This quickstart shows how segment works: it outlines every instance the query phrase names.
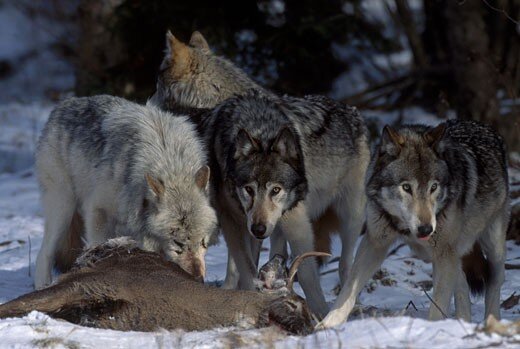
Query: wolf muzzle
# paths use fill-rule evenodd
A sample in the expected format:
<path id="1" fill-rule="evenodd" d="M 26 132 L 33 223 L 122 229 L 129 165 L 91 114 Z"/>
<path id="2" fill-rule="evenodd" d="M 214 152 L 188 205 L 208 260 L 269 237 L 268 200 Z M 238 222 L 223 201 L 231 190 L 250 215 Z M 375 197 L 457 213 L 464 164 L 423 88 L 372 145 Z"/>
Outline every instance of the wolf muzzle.
<path id="1" fill-rule="evenodd" d="M 257 239 L 261 239 L 262 240 L 266 238 L 267 238 L 266 231 L 267 233 L 267 228 L 265 224 L 259 223 L 255 224 L 252 224 L 251 227 L 251 232 Z"/>
<path id="2" fill-rule="evenodd" d="M 420 240 L 428 240 L 432 233 L 433 233 L 433 229 L 432 225 L 428 224 L 425 224 L 420 226 L 419 225 L 417 235 Z"/>

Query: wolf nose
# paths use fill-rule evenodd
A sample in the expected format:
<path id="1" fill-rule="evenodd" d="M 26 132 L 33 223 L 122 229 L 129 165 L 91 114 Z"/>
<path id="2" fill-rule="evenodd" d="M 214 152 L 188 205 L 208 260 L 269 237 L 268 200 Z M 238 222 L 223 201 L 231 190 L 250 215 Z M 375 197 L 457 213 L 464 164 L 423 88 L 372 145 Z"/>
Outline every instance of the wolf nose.
<path id="1" fill-rule="evenodd" d="M 266 231 L 266 226 L 263 224 L 252 224 L 251 229 L 251 231 L 255 237 L 263 239 Z"/>
<path id="2" fill-rule="evenodd" d="M 433 227 L 429 224 L 425 224 L 418 227 L 418 237 L 420 238 L 424 238 L 430 235 L 433 231 Z"/>

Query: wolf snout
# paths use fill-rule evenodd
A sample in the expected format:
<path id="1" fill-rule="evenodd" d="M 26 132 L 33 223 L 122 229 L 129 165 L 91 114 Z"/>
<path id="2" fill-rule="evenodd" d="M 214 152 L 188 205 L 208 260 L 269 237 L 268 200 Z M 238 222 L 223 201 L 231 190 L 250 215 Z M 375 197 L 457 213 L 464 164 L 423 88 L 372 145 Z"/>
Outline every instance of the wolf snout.
<path id="1" fill-rule="evenodd" d="M 204 257 L 194 256 L 193 252 L 188 251 L 180 258 L 174 259 L 172 260 L 176 263 L 185 271 L 192 276 L 195 280 L 200 282 L 204 282 L 205 272 L 205 264 Z"/>
<path id="2" fill-rule="evenodd" d="M 431 224 L 424 224 L 420 226 L 419 225 L 417 235 L 419 239 L 423 239 L 427 240 L 429 237 L 433 232 L 433 228 Z"/>
<path id="3" fill-rule="evenodd" d="M 251 225 L 251 232 L 256 238 L 260 239 L 264 239 L 266 238 L 266 234 L 267 228 L 265 224 L 260 223 L 256 223 Z"/>

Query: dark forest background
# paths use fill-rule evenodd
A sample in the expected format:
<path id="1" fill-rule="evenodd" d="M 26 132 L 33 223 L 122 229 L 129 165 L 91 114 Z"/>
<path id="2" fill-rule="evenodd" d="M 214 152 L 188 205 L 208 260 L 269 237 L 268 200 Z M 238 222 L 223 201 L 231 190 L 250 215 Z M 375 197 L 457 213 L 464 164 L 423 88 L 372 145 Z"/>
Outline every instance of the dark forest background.
<path id="1" fill-rule="evenodd" d="M 383 69 L 370 61 L 372 56 L 399 52 L 406 45 L 414 58 L 406 71 L 363 72 L 369 86 L 350 95 L 347 91 L 340 99 L 364 109 L 391 110 L 417 104 L 443 118 L 449 109 L 455 110 L 459 118 L 473 119 L 493 124 L 508 139 L 510 149 L 519 150 L 519 111 L 516 102 L 520 86 L 520 0 L 432 0 L 414 1 L 414 7 L 406 0 L 380 1 L 390 16 L 393 35 L 388 35 L 388 23 L 378 22 L 360 0 L 217 1 L 213 0 L 172 1 L 164 0 L 80 0 L 77 18 L 80 27 L 78 46 L 73 48 L 77 58 L 76 94 L 83 95 L 106 92 L 140 100 L 150 96 L 154 90 L 156 73 L 164 50 L 164 34 L 168 28 L 182 40 L 188 40 L 192 31 L 201 30 L 215 51 L 232 59 L 263 84 L 278 92 L 299 95 L 311 93 L 328 94 L 334 80 L 342 73 L 358 67 L 363 60 L 363 70 Z M 332 50 L 335 44 L 357 52 L 350 62 L 340 57 Z"/>
<path id="2" fill-rule="evenodd" d="M 163 54 L 165 33 L 168 28 L 179 38 L 186 41 L 194 30 L 202 31 L 215 52 L 230 58 L 262 84 L 278 92 L 299 95 L 312 93 L 329 94 L 337 77 L 353 71 L 362 76 L 363 86 L 334 92 L 334 97 L 367 110 L 394 110 L 416 105 L 445 119 L 449 110 L 454 110 L 458 118 L 473 119 L 492 124 L 504 135 L 511 150 L 520 150 L 518 96 L 520 89 L 520 0 L 262 0 L 254 1 L 206 0 L 177 1 L 165 0 L 51 0 L 40 6 L 32 2 L 22 2 L 28 11 L 41 12 L 71 26 L 60 48 L 74 64 L 76 73 L 75 94 L 80 95 L 109 93 L 143 101 L 154 92 L 156 74 Z M 406 51 L 412 56 L 406 66 L 381 65 L 376 59 Z"/>
<path id="3" fill-rule="evenodd" d="M 168 0 L 51 0 L 39 2 L 23 0 L 16 4 L 30 15 L 46 16 L 67 29 L 53 49 L 73 64 L 75 75 L 74 94 L 79 95 L 110 93 L 143 102 L 154 93 L 156 76 L 165 46 L 165 33 L 169 28 L 181 41 L 187 41 L 194 30 L 202 32 L 215 52 L 230 58 L 260 83 L 280 93 L 299 95 L 314 93 L 328 95 L 356 106 L 363 111 L 392 112 L 414 107 L 436 115 L 441 119 L 454 115 L 459 118 L 479 120 L 493 125 L 504 137 L 512 154 L 520 151 L 520 0 L 259 0 L 255 1 L 207 0 L 174 1 Z M 0 76 L 9 72 L 10 67 L 0 62 Z M 520 221 L 516 220 L 513 225 L 520 231 Z M 510 161 L 520 161 L 518 155 Z"/>

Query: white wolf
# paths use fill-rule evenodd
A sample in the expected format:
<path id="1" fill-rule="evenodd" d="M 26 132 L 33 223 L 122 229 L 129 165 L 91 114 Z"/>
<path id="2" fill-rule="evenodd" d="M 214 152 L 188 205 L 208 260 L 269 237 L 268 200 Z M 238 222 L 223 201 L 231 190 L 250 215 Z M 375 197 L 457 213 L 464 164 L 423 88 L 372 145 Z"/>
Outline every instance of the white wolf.
<path id="1" fill-rule="evenodd" d="M 144 249 L 162 253 L 195 277 L 203 277 L 205 269 L 204 256 L 209 240 L 216 229 L 216 215 L 209 203 L 207 188 L 209 172 L 203 147 L 197 136 L 195 128 L 185 117 L 175 117 L 151 105 L 143 106 L 111 95 L 68 99 L 54 109 L 43 131 L 36 153 L 36 166 L 40 185 L 45 221 L 45 235 L 36 263 L 35 287 L 40 288 L 50 283 L 52 268 L 67 269 L 81 249 L 75 241 L 82 241 L 89 247 L 115 236 L 132 235 Z M 62 261 L 64 255 L 69 255 L 68 261 Z"/>

